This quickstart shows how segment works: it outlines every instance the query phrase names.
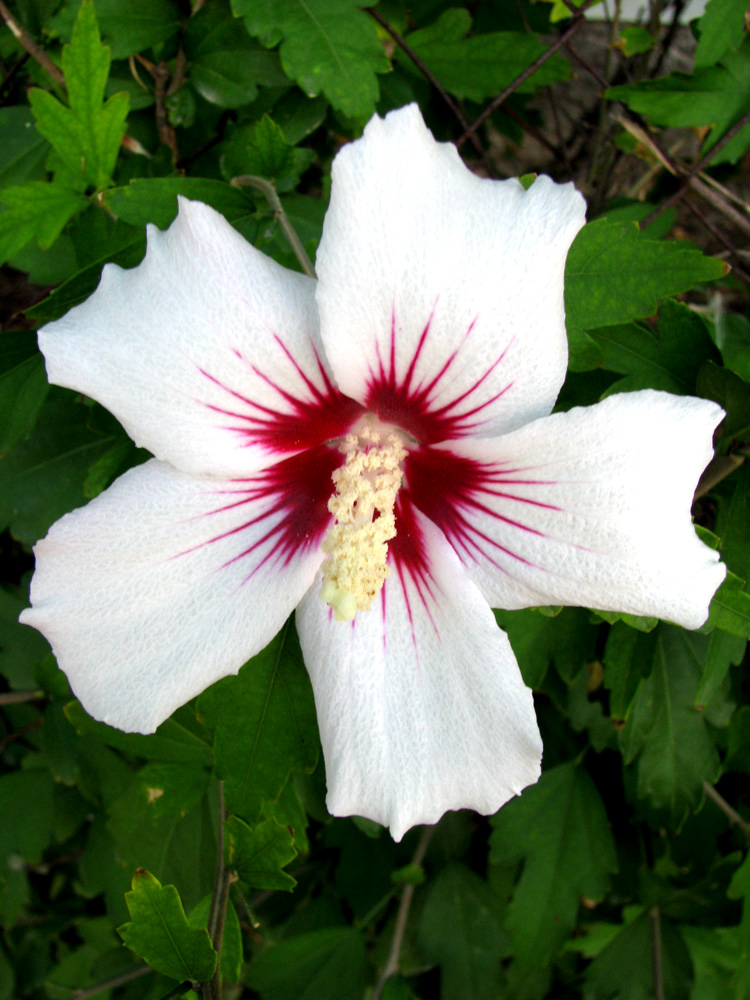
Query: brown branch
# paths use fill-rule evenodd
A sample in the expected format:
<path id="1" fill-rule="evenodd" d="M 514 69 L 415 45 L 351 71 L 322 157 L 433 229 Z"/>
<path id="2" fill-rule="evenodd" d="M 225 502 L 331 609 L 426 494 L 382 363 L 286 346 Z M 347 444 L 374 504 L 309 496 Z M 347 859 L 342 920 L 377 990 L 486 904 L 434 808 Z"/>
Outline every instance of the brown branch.
<path id="1" fill-rule="evenodd" d="M 0 86 L 0 101 L 3 101 L 13 81 L 30 57 L 30 53 L 26 51 L 23 55 L 18 58 L 4 77 Z"/>
<path id="2" fill-rule="evenodd" d="M 27 690 L 25 691 L 17 691 L 7 692 L 0 694 L 0 706 L 27 702 L 32 701 L 44 700 L 46 696 L 44 692 L 39 690 Z"/>
<path id="3" fill-rule="evenodd" d="M 59 86 L 66 87 L 63 73 L 52 61 L 44 51 L 15 19 L 4 3 L 0 0 L 0 15 L 21 46 L 37 61 Z"/>
<path id="4" fill-rule="evenodd" d="M 732 270 L 735 275 L 745 281 L 750 283 L 750 274 L 745 268 L 745 262 L 740 254 L 738 249 L 727 236 L 704 215 L 692 201 L 685 202 L 689 210 L 698 218 L 701 223 L 728 251 L 735 261 Z"/>
<path id="5" fill-rule="evenodd" d="M 373 8 L 367 8 L 367 12 L 391 37 L 397 45 L 423 75 L 432 85 L 455 116 L 465 133 L 469 130 L 470 126 L 468 121 L 461 110 L 446 91 L 433 73 L 396 30 L 389 23 L 381 13 Z M 472 144 L 479 154 L 483 164 L 488 173 L 493 174 L 491 166 L 487 163 L 484 150 L 478 138 L 472 133 L 471 138 Z"/>
<path id="6" fill-rule="evenodd" d="M 535 72 L 565 44 L 580 28 L 583 23 L 583 13 L 595 0 L 586 0 L 579 9 L 570 26 L 559 36 L 557 40 L 500 93 L 465 131 L 456 144 L 459 149 L 463 143 L 473 135 L 476 131 L 505 101 L 519 86 Z"/>

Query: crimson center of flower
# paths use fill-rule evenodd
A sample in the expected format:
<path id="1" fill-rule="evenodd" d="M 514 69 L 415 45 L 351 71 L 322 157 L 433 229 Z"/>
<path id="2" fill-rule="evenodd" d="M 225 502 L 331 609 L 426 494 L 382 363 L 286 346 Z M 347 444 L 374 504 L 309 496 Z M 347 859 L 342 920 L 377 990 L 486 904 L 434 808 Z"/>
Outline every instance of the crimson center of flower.
<path id="1" fill-rule="evenodd" d="M 400 434 L 395 428 L 384 426 L 369 418 L 355 432 L 348 434 L 338 447 L 346 457 L 344 464 L 332 474 L 335 490 L 328 503 L 328 509 L 335 519 L 321 546 L 327 557 L 323 564 L 322 600 L 331 606 L 336 621 L 352 621 L 359 611 L 368 611 L 390 573 L 387 565 L 388 543 L 396 534 L 394 507 L 403 476 L 402 466 L 407 454 Z"/>

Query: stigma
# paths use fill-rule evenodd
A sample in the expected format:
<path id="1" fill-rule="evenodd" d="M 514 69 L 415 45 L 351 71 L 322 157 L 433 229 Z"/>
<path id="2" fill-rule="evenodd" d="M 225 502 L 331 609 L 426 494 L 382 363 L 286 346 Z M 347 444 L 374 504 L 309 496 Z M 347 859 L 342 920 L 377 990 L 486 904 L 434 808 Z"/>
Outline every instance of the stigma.
<path id="1" fill-rule="evenodd" d="M 322 544 L 322 548 L 327 557 L 322 565 L 323 578 L 320 598 L 334 610 L 334 619 L 338 621 L 353 621 L 358 611 L 368 611 L 390 572 L 387 562 L 389 541 L 396 536 L 395 503 L 402 480 L 402 464 L 407 455 L 400 436 L 393 429 L 376 427 L 369 421 L 355 433 L 348 434 L 338 447 L 346 457 L 344 464 L 333 473 L 334 492 L 328 502 L 328 509 L 335 519 Z"/>

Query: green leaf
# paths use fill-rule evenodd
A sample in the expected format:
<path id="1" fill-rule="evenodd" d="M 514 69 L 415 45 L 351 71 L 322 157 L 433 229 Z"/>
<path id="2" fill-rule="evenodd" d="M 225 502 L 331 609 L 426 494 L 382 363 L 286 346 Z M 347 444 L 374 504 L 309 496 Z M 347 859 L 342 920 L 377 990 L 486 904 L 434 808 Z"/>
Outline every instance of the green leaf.
<path id="1" fill-rule="evenodd" d="M 716 342 L 725 365 L 732 370 L 746 381 L 750 381 L 750 321 L 744 316 L 732 313 L 721 313 L 716 320 Z"/>
<path id="2" fill-rule="evenodd" d="M 506 926 L 510 933 L 517 962 L 522 967 L 531 969 L 549 962 L 574 927 L 580 898 L 600 901 L 608 890 L 609 874 L 616 870 L 615 849 L 603 803 L 589 775 L 574 763 L 566 763 L 543 773 L 537 785 L 527 788 L 521 797 L 512 800 L 492 819 L 491 860 L 495 863 L 508 863 L 524 857 L 523 871 L 510 904 Z"/>
<path id="3" fill-rule="evenodd" d="M 750 854 L 749 852 L 740 868 L 736 871 L 728 888 L 728 894 L 731 898 L 743 900 L 742 919 L 740 925 L 740 939 L 741 945 L 739 959 L 733 981 L 735 997 L 744 999 L 750 996 Z"/>
<path id="4" fill-rule="evenodd" d="M 439 965 L 441 969 L 441 1000 L 494 1000 L 499 995 L 501 959 L 509 953 L 509 942 L 499 918 L 499 903 L 486 882 L 464 865 L 453 863 L 442 869 L 432 883 L 420 918 L 418 938 L 421 953 L 429 963 Z"/>
<path id="5" fill-rule="evenodd" d="M 593 655 L 598 629 L 590 623 L 588 613 L 581 609 L 566 608 L 554 617 L 549 617 L 535 610 L 507 611 L 494 611 L 495 616 L 500 626 L 507 634 L 527 685 L 535 689 L 541 687 L 549 664 L 554 663 L 561 676 L 569 679 L 576 676 Z"/>
<path id="6" fill-rule="evenodd" d="M 639 632 L 621 623 L 617 623 L 610 629 L 604 653 L 605 676 L 604 684 L 610 691 L 610 712 L 612 719 L 619 721 L 627 719 L 631 707 L 642 680 L 651 673 L 657 633 L 653 631 L 647 633 Z"/>
<path id="7" fill-rule="evenodd" d="M 719 691 L 729 670 L 732 665 L 738 666 L 743 660 L 747 643 L 745 639 L 722 631 L 717 628 L 709 636 L 708 646 L 700 684 L 695 695 L 695 706 L 701 708 L 711 702 Z"/>
<path id="8" fill-rule="evenodd" d="M 292 877 L 282 870 L 297 855 L 291 832 L 270 817 L 252 828 L 236 816 L 232 816 L 225 822 L 225 861 L 228 867 L 236 871 L 241 881 L 251 888 L 292 891 L 296 883 Z"/>
<path id="9" fill-rule="evenodd" d="M 653 35 L 640 25 L 630 25 L 621 31 L 620 37 L 616 45 L 623 53 L 628 58 L 651 50 L 654 46 L 656 41 Z"/>
<path id="10" fill-rule="evenodd" d="M 179 763 L 198 763 L 208 766 L 212 765 L 213 755 L 210 746 L 173 717 L 161 724 L 154 734 L 145 735 L 124 732 L 97 721 L 87 714 L 79 702 L 71 701 L 65 707 L 65 715 L 80 736 L 89 736 L 104 744 L 148 760 Z"/>
<path id="11" fill-rule="evenodd" d="M 268 0 L 231 0 L 235 16 L 242 17 L 249 33 L 260 38 L 263 44 L 270 47 L 281 41 L 280 53 L 283 70 L 312 98 L 323 92 L 334 108 L 359 121 L 364 121 L 373 113 L 378 96 L 377 73 L 388 71 L 389 64 L 375 27 L 375 22 L 359 9 L 359 0 L 287 0 L 281 5 Z"/>
<path id="12" fill-rule="evenodd" d="M 190 928 L 177 889 L 171 885 L 164 886 L 148 872 L 140 868 L 133 877 L 132 890 L 125 895 L 131 921 L 121 926 L 118 931 L 126 946 L 158 972 L 178 981 L 208 982 L 216 970 L 217 957 L 206 928 Z"/>
<path id="13" fill-rule="evenodd" d="M 28 331 L 10 331 L 0 335 L 0 456 L 6 454 L 10 448 L 27 435 L 34 425 L 48 392 L 48 385 L 45 372 L 44 360 L 37 347 L 35 333 Z"/>
<path id="14" fill-rule="evenodd" d="M 51 524 L 65 513 L 85 502 L 84 483 L 90 466 L 119 439 L 124 439 L 124 431 L 102 410 L 97 410 L 76 401 L 70 392 L 52 386 L 30 436 L 16 445 L 8 455 L 0 459 L 0 529 L 9 526 L 17 540 L 32 544 L 45 535 Z M 92 412 L 101 413 L 104 427 L 95 427 L 92 420 Z"/>
<path id="15" fill-rule="evenodd" d="M 10 687 L 16 689 L 32 689 L 36 686 L 35 681 L 34 668 L 49 652 L 49 646 L 46 640 L 37 630 L 19 623 L 18 618 L 22 610 L 28 606 L 28 586 L 20 593 L 0 585 L 0 674 L 7 680 Z"/>
<path id="16" fill-rule="evenodd" d="M 86 198 L 66 185 L 58 182 L 31 181 L 20 187 L 6 188 L 0 192 L 0 200 L 6 208 L 0 212 L 0 261 L 4 262 L 12 258 L 34 238 L 42 248 L 48 248 L 55 242 L 70 219 L 87 205 Z"/>
<path id="17" fill-rule="evenodd" d="M 721 426 L 723 437 L 741 439 L 750 436 L 750 384 L 738 375 L 728 369 L 719 367 L 709 361 L 701 368 L 697 381 L 697 391 L 699 395 L 717 402 L 726 410 L 726 416 Z"/>
<path id="18" fill-rule="evenodd" d="M 743 579 L 750 580 L 750 536 L 747 527 L 750 522 L 750 462 L 746 460 L 723 484 L 718 496 L 717 513 L 715 529 L 720 538 L 719 550 L 723 560 L 730 569 Z"/>
<path id="19" fill-rule="evenodd" d="M 129 104 L 127 94 L 117 94 L 104 103 L 104 93 L 110 66 L 110 50 L 101 44 L 93 2 L 84 0 L 77 18 L 71 43 L 63 49 L 63 68 L 69 101 L 69 109 L 45 90 L 30 90 L 29 97 L 39 132 L 51 142 L 62 162 L 72 174 L 101 191 L 110 184 L 125 127 Z"/>
<path id="20" fill-rule="evenodd" d="M 221 974 L 223 983 L 228 984 L 238 983 L 241 979 L 243 954 L 242 929 L 234 905 L 230 899 L 227 906 L 222 938 L 220 961 Z M 207 928 L 211 902 L 211 895 L 204 897 L 190 912 L 187 917 L 189 925 L 196 928 Z"/>
<path id="21" fill-rule="evenodd" d="M 696 381 L 701 365 L 708 360 L 719 360 L 718 353 L 710 337 L 705 323 L 700 316 L 687 307 L 672 300 L 666 300 L 660 308 L 657 332 L 653 333 L 646 325 L 633 323 L 623 326 L 599 328 L 590 334 L 602 350 L 604 368 L 628 376 L 610 387 L 605 394 L 651 388 L 682 394 L 694 394 Z"/>
<path id="22" fill-rule="evenodd" d="M 703 781 L 714 782 L 719 772 L 719 757 L 702 712 L 695 709 L 696 694 L 701 680 L 708 641 L 707 637 L 672 626 L 660 625 L 656 635 L 653 664 L 650 675 L 642 681 L 625 724 L 619 735 L 625 764 L 636 762 L 638 796 L 650 801 L 655 808 L 666 811 L 673 827 L 679 828 L 691 812 L 699 807 L 703 800 Z"/>
<path id="23" fill-rule="evenodd" d="M 729 571 L 725 579 L 715 594 L 711 602 L 708 619 L 704 628 L 708 630 L 715 628 L 745 639 L 750 638 L 750 595 L 744 590 L 744 581 Z"/>
<path id="24" fill-rule="evenodd" d="M 181 15 L 177 5 L 171 0 L 129 0 L 125 3 L 120 0 L 95 0 L 96 14 L 103 37 L 111 52 L 111 58 L 116 60 L 123 59 L 166 41 L 179 31 Z"/>
<path id="25" fill-rule="evenodd" d="M 650 914 L 645 913 L 626 925 L 592 962 L 585 974 L 587 1000 L 640 1000 L 654 995 L 653 970 L 653 956 L 655 928 Z M 678 930 L 667 920 L 659 919 L 661 997 L 665 1000 L 689 1000 L 692 977 L 692 966 L 690 955 Z"/>
<path id="26" fill-rule="evenodd" d="M 27 179 L 41 179 L 44 175 L 44 164 L 49 148 L 47 141 L 39 133 L 34 126 L 33 116 L 28 106 L 24 106 L 0 108 L 0 133 L 3 139 L 0 149 L 0 188 L 23 184 Z"/>
<path id="27" fill-rule="evenodd" d="M 321 930 L 288 938 L 264 950 L 252 961 L 246 983 L 265 1000 L 352 1000 L 363 996 L 369 978 L 369 966 L 362 937 L 356 930 L 347 927 Z"/>
<path id="28" fill-rule="evenodd" d="M 253 101 L 257 95 L 259 86 L 270 87 L 289 87 L 289 81 L 281 70 L 278 55 L 264 49 L 243 31 L 227 7 L 216 3 L 206 5 L 188 21 L 184 37 L 185 54 L 190 62 L 190 83 L 206 100 L 221 107 L 238 108 Z"/>
<path id="29" fill-rule="evenodd" d="M 131 181 L 127 186 L 110 189 L 101 197 L 105 206 L 121 220 L 132 225 L 151 223 L 162 229 L 167 228 L 176 217 L 178 209 L 177 195 L 209 204 L 232 222 L 243 219 L 255 211 L 255 204 L 247 192 L 218 180 L 200 178 L 166 177 L 162 178 L 139 178 Z"/>
<path id="30" fill-rule="evenodd" d="M 215 684 L 199 697 L 198 713 L 206 725 L 216 729 L 214 746 L 216 776 L 223 779 L 227 809 L 252 825 L 259 816 L 265 799 L 277 799 L 292 770 L 312 771 L 317 760 L 319 746 L 314 701 L 295 631 L 290 621 L 264 650 L 245 665 L 236 677 L 228 677 Z"/>
<path id="31" fill-rule="evenodd" d="M 236 129 L 233 133 L 231 142 L 225 144 L 222 159 L 222 169 L 225 175 L 231 177 L 243 174 L 255 175 L 271 180 L 277 180 L 294 172 L 297 160 L 295 148 L 287 141 L 281 128 L 268 115 L 264 115 L 260 121 L 242 129 Z"/>
<path id="32" fill-rule="evenodd" d="M 726 273 L 723 261 L 704 256 L 698 249 L 682 244 L 652 241 L 641 236 L 636 223 L 613 222 L 603 219 L 587 224 L 579 233 L 573 243 L 566 262 L 565 293 L 566 320 L 569 331 L 588 330 L 625 323 L 653 315 L 661 299 L 687 290 L 697 283 L 714 280 Z"/>
<path id="33" fill-rule="evenodd" d="M 712 126 L 712 130 L 703 148 L 705 153 L 743 115 L 750 103 L 750 39 L 746 39 L 737 50 L 725 52 L 720 64 L 698 69 L 691 75 L 678 73 L 648 81 L 611 88 L 604 93 L 610 100 L 621 100 L 633 110 L 649 118 L 652 123 L 669 127 L 689 127 Z M 735 162 L 744 153 L 750 141 L 750 126 L 745 126 L 729 142 L 716 157 L 714 162 Z"/>
<path id="34" fill-rule="evenodd" d="M 699 39 L 695 57 L 695 68 L 712 67 L 728 50 L 737 48 L 744 39 L 744 21 L 747 11 L 747 0 L 709 0 L 703 15 L 698 24 Z"/>
<path id="35" fill-rule="evenodd" d="M 536 34 L 517 32 L 492 32 L 471 37 L 465 37 L 471 29 L 472 19 L 468 9 L 449 9 L 442 13 L 432 25 L 408 34 L 405 40 L 450 93 L 457 97 L 479 102 L 497 94 L 532 64 L 546 50 Z M 534 92 L 539 87 L 570 77 L 570 66 L 561 59 L 554 57 L 549 59 L 517 89 L 519 93 Z M 401 54 L 398 59 L 406 66 L 411 67 L 411 63 Z"/>

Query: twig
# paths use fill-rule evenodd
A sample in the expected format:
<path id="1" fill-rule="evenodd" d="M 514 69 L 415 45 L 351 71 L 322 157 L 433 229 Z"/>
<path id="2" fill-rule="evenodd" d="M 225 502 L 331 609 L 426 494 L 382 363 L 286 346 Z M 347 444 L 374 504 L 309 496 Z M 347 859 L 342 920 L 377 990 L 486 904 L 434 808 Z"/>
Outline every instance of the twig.
<path id="1" fill-rule="evenodd" d="M 658 906 L 653 906 L 649 912 L 651 931 L 652 971 L 654 1000 L 664 1000 L 664 992 L 662 958 L 662 943 L 660 910 Z"/>
<path id="2" fill-rule="evenodd" d="M 30 57 L 30 53 L 24 51 L 24 54 L 17 59 L 14 64 L 4 77 L 0 86 L 0 101 L 4 100 L 7 92 L 8 92 L 13 81 Z"/>
<path id="3" fill-rule="evenodd" d="M 208 1000 L 221 1000 L 221 977 L 220 964 L 223 933 L 230 886 L 233 879 L 233 872 L 226 867 L 224 856 L 224 824 L 226 817 L 223 790 L 223 782 L 219 782 L 219 800 L 216 865 L 214 882 L 207 926 L 208 932 L 217 955 L 216 971 L 212 980 L 205 984 L 205 995 Z"/>
<path id="4" fill-rule="evenodd" d="M 38 690 L 32 691 L 18 691 L 8 692 L 0 694 L 0 706 L 40 700 L 42 700 L 46 697 L 45 692 Z"/>
<path id="5" fill-rule="evenodd" d="M 470 127 L 468 121 L 459 107 L 445 90 L 438 79 L 396 30 L 389 23 L 379 11 L 373 8 L 368 8 L 367 13 L 389 34 L 396 44 L 432 85 L 452 112 L 466 134 Z M 472 133 L 470 137 L 472 144 L 479 154 L 483 164 L 488 173 L 492 174 L 492 170 L 486 159 L 484 150 L 478 138 Z"/>
<path id="6" fill-rule="evenodd" d="M 725 246 L 736 262 L 732 266 L 733 274 L 745 281 L 750 283 L 750 274 L 746 269 L 744 265 L 744 261 L 738 249 L 726 235 L 723 231 L 713 224 L 693 202 L 686 202 L 687 207 L 698 219 L 705 228 L 709 230 L 716 239 Z"/>
<path id="7" fill-rule="evenodd" d="M 737 826 L 746 837 L 750 838 L 750 825 L 720 794 L 712 785 L 704 780 L 703 785 L 705 794 L 710 798 L 727 817 L 731 823 Z"/>
<path id="8" fill-rule="evenodd" d="M 413 883 L 409 883 L 404 886 L 397 914 L 393 937 L 385 967 L 372 995 L 371 1000 L 380 1000 L 383 991 L 387 980 L 397 972 L 399 968 L 400 954 L 407 925 L 415 887 Z M 413 866 L 420 867 L 423 861 L 434 832 L 434 827 L 429 826 L 424 828 L 411 862 Z"/>
<path id="9" fill-rule="evenodd" d="M 261 191 L 265 196 L 276 220 L 287 238 L 296 257 L 305 274 L 312 278 L 317 278 L 315 270 L 301 242 L 284 211 L 273 183 L 263 178 L 252 175 L 241 175 L 231 179 L 230 184 L 235 187 L 248 186 L 253 187 Z"/>
<path id="10" fill-rule="evenodd" d="M 59 86 L 64 87 L 65 82 L 63 73 L 52 61 L 44 51 L 15 19 L 4 3 L 0 0 L 0 15 L 20 44 L 45 70 Z"/>
<path id="11" fill-rule="evenodd" d="M 125 984 L 155 971 L 147 965 L 136 967 L 111 978 L 85 990 L 78 990 L 72 995 L 71 1000 L 87 1000 L 109 990 Z"/>
<path id="12" fill-rule="evenodd" d="M 493 100 L 466 130 L 456 144 L 458 148 L 476 132 L 476 131 L 511 94 L 542 65 L 563 46 L 580 28 L 583 23 L 583 13 L 591 4 L 594 0 L 586 0 L 579 9 L 571 24 L 547 50 L 543 53 Z"/>

